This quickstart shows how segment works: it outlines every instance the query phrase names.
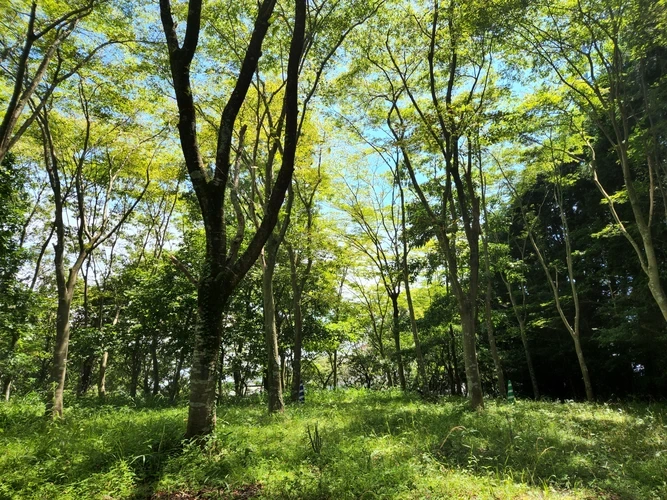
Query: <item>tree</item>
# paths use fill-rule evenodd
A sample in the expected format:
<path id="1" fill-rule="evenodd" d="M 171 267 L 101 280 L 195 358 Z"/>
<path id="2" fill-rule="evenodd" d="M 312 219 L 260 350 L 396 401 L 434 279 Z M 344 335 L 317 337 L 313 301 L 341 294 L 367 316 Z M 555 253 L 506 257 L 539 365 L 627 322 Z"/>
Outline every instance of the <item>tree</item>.
<path id="1" fill-rule="evenodd" d="M 513 192 L 516 201 L 520 203 L 520 210 L 527 230 L 527 234 L 553 295 L 555 306 L 562 321 L 573 341 L 588 401 L 594 401 L 594 394 L 588 368 L 581 344 L 581 311 L 578 287 L 574 270 L 574 251 L 563 200 L 563 185 L 571 180 L 562 174 L 563 158 L 555 151 L 567 151 L 569 147 L 566 139 L 562 139 L 558 145 L 551 136 L 545 147 L 546 161 L 551 168 L 551 177 L 554 201 L 557 207 L 561 225 L 561 232 L 565 247 L 565 257 L 569 287 L 574 308 L 574 317 L 572 321 L 568 319 L 562 304 L 561 292 L 558 285 L 558 268 L 553 271 L 541 248 L 535 233 L 534 224 L 538 219 L 533 215 L 532 220 L 521 200 L 520 195 L 506 176 L 507 184 Z"/>
<path id="2" fill-rule="evenodd" d="M 297 142 L 298 112 L 298 78 L 305 31 L 306 5 L 302 0 L 295 1 L 295 22 L 290 48 L 284 101 L 285 115 L 285 132 L 281 168 L 271 191 L 262 222 L 243 253 L 239 255 L 244 233 L 244 219 L 237 205 L 237 236 L 228 244 L 227 238 L 225 197 L 228 187 L 234 125 L 256 70 L 263 43 L 275 5 L 275 0 L 265 0 L 259 5 L 251 37 L 234 87 L 221 115 L 217 139 L 214 172 L 211 174 L 201 155 L 197 137 L 196 112 L 190 79 L 190 68 L 198 44 L 201 26 L 202 0 L 189 0 L 185 36 L 180 44 L 169 0 L 160 0 L 160 14 L 167 43 L 170 69 L 179 112 L 179 135 L 186 166 L 201 209 L 206 235 L 206 259 L 203 273 L 198 284 L 198 316 L 195 333 L 195 347 L 190 377 L 190 394 L 188 422 L 186 436 L 190 438 L 206 435 L 215 427 L 215 392 L 218 369 L 218 355 L 222 338 L 222 315 L 229 299 L 243 277 L 258 258 L 277 221 L 279 212 L 293 173 Z"/>
<path id="3" fill-rule="evenodd" d="M 575 106 L 575 111 L 564 106 L 562 110 L 571 116 L 570 124 L 588 145 L 589 161 L 595 183 L 606 201 L 616 228 L 629 242 L 648 280 L 648 287 L 667 322 L 667 295 L 660 277 L 661 269 L 654 240 L 656 192 L 662 196 L 664 211 L 667 218 L 667 200 L 664 183 L 666 175 L 659 138 L 661 134 L 656 117 L 656 91 L 650 91 L 648 68 L 659 55 L 661 42 L 660 29 L 665 10 L 658 2 L 625 2 L 612 0 L 535 4 L 526 21 L 519 23 L 519 32 L 529 48 L 557 77 Z M 595 146 L 583 124 L 574 115 L 582 111 L 600 132 L 605 142 L 613 149 L 623 176 L 623 188 L 615 193 L 608 191 L 601 179 Z M 627 199 L 631 209 L 632 223 L 625 222 L 618 206 Z M 648 177 L 648 189 L 644 188 L 642 179 Z M 639 90 L 632 83 L 633 78 L 639 83 Z"/>
<path id="4" fill-rule="evenodd" d="M 392 182 L 389 190 L 381 175 L 375 173 L 358 175 L 356 186 L 346 182 L 350 198 L 342 207 L 357 227 L 357 232 L 346 235 L 349 241 L 357 250 L 368 258 L 375 272 L 377 272 L 392 306 L 392 334 L 394 341 L 394 353 L 401 389 L 405 391 L 407 387 L 401 344 L 400 314 L 398 301 L 404 279 L 403 264 L 403 255 L 399 200 L 396 183 Z"/>
<path id="5" fill-rule="evenodd" d="M 58 296 L 58 304 L 51 379 L 53 391 L 48 401 L 47 412 L 62 417 L 64 391 L 70 333 L 70 310 L 79 272 L 93 251 L 115 234 L 128 219 L 148 188 L 150 161 L 146 167 L 146 183 L 141 192 L 135 194 L 126 185 L 121 193 L 118 184 L 133 184 L 135 179 L 127 179 L 127 171 L 122 171 L 127 163 L 138 163 L 143 154 L 142 144 L 127 144 L 112 153 L 113 141 L 107 143 L 109 130 L 100 131 L 102 136 L 98 136 L 93 129 L 94 115 L 91 110 L 85 82 L 81 81 L 79 88 L 80 103 L 83 116 L 83 127 L 81 140 L 70 159 L 65 153 L 66 146 L 58 147 L 58 133 L 65 134 L 65 130 L 57 128 L 67 124 L 57 123 L 54 131 L 50 107 L 44 107 L 38 116 L 44 155 L 44 161 L 54 198 L 54 223 L 57 240 L 55 246 L 55 271 Z M 66 260 L 69 234 L 76 236 L 74 259 L 67 271 Z M 66 205 L 71 202 L 75 208 L 77 219 L 76 228 L 70 228 L 67 222 Z M 70 181 L 64 185 L 65 178 Z M 96 174 L 96 178 L 89 177 Z"/>

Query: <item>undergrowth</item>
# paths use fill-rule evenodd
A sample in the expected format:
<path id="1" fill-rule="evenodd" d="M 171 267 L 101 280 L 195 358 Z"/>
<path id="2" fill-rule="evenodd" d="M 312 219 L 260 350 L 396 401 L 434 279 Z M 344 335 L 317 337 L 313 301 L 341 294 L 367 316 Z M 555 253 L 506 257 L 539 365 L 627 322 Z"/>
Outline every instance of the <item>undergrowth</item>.
<path id="1" fill-rule="evenodd" d="M 377 499 L 382 498 L 564 498 L 652 499 L 667 498 L 667 406 L 652 404 L 592 404 L 518 401 L 515 405 L 487 399 L 485 411 L 471 411 L 462 398 L 447 398 L 432 404 L 399 392 L 343 391 L 309 392 L 307 404 L 289 406 L 283 415 L 268 415 L 262 400 L 227 401 L 218 408 L 218 429 L 203 447 L 182 441 L 187 411 L 185 407 L 170 407 L 163 402 L 137 403 L 130 400 L 109 400 L 104 406 L 91 400 L 72 401 L 61 422 L 52 423 L 43 419 L 44 406 L 35 395 L 0 405 L 0 499 L 78 499 L 213 498 Z"/>

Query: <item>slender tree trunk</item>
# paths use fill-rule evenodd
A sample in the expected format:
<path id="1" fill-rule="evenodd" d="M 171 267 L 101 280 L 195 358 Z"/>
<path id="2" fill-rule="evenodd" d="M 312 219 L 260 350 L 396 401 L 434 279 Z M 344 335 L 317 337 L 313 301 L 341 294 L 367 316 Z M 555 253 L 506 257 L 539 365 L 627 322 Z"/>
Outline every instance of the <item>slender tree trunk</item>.
<path id="1" fill-rule="evenodd" d="M 584 383 L 586 395 L 588 401 L 594 401 L 594 394 L 586 362 L 583 353 L 580 342 L 579 334 L 573 337 L 576 352 L 582 376 Z"/>
<path id="2" fill-rule="evenodd" d="M 143 390 L 144 397 L 147 401 L 151 394 L 151 390 L 149 381 L 150 377 L 150 370 L 145 355 L 142 361 L 143 375 L 144 373 L 143 382 Z"/>
<path id="3" fill-rule="evenodd" d="M 98 389 L 98 395 L 103 401 L 106 397 L 106 373 L 108 362 L 108 358 L 109 354 L 107 350 L 105 350 L 102 355 L 100 362 L 99 368 Z"/>
<path id="4" fill-rule="evenodd" d="M 334 354 L 333 359 L 334 359 L 333 374 L 333 388 L 334 392 L 337 389 L 338 385 L 338 367 L 337 354 L 337 350 L 338 349 L 334 350 Z"/>
<path id="5" fill-rule="evenodd" d="M 90 355 L 85 358 L 83 362 L 79 381 L 79 385 L 77 389 L 77 396 L 80 397 L 85 395 L 90 387 L 95 359 L 95 355 Z"/>
<path id="6" fill-rule="evenodd" d="M 301 370 L 302 348 L 302 320 L 301 297 L 298 291 L 298 284 L 295 290 L 296 281 L 296 277 L 293 272 L 293 295 L 294 337 L 294 346 L 292 366 L 293 372 L 291 390 L 291 401 L 298 402 L 299 393 L 301 382 Z"/>
<path id="7" fill-rule="evenodd" d="M 451 342 L 449 342 L 449 346 L 443 348 L 443 364 L 446 364 L 447 373 L 449 382 L 450 392 L 452 395 L 457 394 L 458 388 L 456 384 L 454 373 L 453 366 L 452 358 L 450 352 L 450 348 Z M 445 356 L 445 348 L 446 350 L 447 356 Z"/>
<path id="8" fill-rule="evenodd" d="M 521 287 L 522 293 L 522 308 L 521 312 L 514 296 L 510 280 L 501 275 L 507 289 L 515 316 L 518 322 L 520 334 L 523 346 L 532 387 L 535 400 L 539 400 L 540 396 L 539 389 L 530 351 L 526 332 L 525 321 L 526 317 L 525 313 L 526 301 L 526 292 L 524 286 Z M 525 245 L 521 251 L 521 256 L 523 261 Z"/>
<path id="9" fill-rule="evenodd" d="M 537 380 L 535 372 L 529 347 L 528 342 L 525 325 L 525 322 L 520 320 L 519 323 L 520 334 L 528 367 L 532 387 L 535 400 L 539 400 L 540 396 Z"/>
<path id="10" fill-rule="evenodd" d="M 132 365 L 130 382 L 129 393 L 132 398 L 136 398 L 138 388 L 141 369 L 140 346 L 140 338 L 136 336 L 134 348 L 132 352 Z"/>
<path id="11" fill-rule="evenodd" d="M 456 351 L 456 338 L 454 333 L 452 324 L 450 322 L 449 328 L 450 340 L 450 344 L 451 348 L 453 369 L 456 382 L 456 395 L 462 395 L 462 387 L 461 378 L 458 369 L 458 361 Z"/>
<path id="12" fill-rule="evenodd" d="M 66 370 L 68 349 L 70 332 L 70 311 L 72 298 L 72 294 L 68 289 L 58 291 L 58 301 L 56 325 L 56 337 L 52 361 L 51 378 L 51 397 L 47 405 L 47 411 L 54 417 L 62 417 L 63 413 L 63 397 L 66 375 Z"/>
<path id="13" fill-rule="evenodd" d="M 158 396 L 160 387 L 159 382 L 160 381 L 159 374 L 159 366 L 157 353 L 158 343 L 158 335 L 156 330 L 152 336 L 151 349 L 152 371 L 153 385 L 152 392 L 152 396 Z"/>
<path id="14" fill-rule="evenodd" d="M 9 402 L 11 393 L 12 380 L 11 376 L 8 376 L 4 379 L 3 384 L 3 394 L 5 402 Z"/>
<path id="15" fill-rule="evenodd" d="M 392 302 L 393 313 L 392 330 L 396 352 L 396 358 L 399 380 L 402 391 L 406 391 L 407 388 L 400 342 L 400 320 L 398 304 L 398 296 L 391 293 L 390 298 Z"/>
<path id="16" fill-rule="evenodd" d="M 174 378 L 171 383 L 171 390 L 169 396 L 170 401 L 173 403 L 178 396 L 178 394 L 181 390 L 181 370 L 183 370 L 183 364 L 185 360 L 185 356 L 184 349 L 181 349 L 181 353 L 178 357 L 178 362 L 176 365 L 176 370 L 174 373 Z"/>
<path id="17" fill-rule="evenodd" d="M 396 183 L 399 187 L 401 214 L 401 236 L 403 249 L 402 256 L 402 269 L 409 315 L 411 329 L 415 346 L 415 351 L 421 390 L 428 393 L 428 385 L 424 359 L 419 338 L 414 308 L 411 295 L 410 280 L 408 264 L 408 249 L 406 223 L 406 216 L 405 197 L 403 187 L 401 183 L 401 176 L 400 163 L 396 164 Z"/>
<path id="18" fill-rule="evenodd" d="M 487 281 L 485 297 L 485 323 L 488 339 L 496 373 L 498 389 L 501 397 L 505 398 L 507 389 L 503 370 L 500 358 L 496 344 L 492 315 L 491 301 L 492 291 L 492 286 L 490 276 L 488 276 Z M 487 267 L 487 274 L 489 271 Z"/>
<path id="19" fill-rule="evenodd" d="M 268 355 L 267 373 L 268 387 L 268 406 L 269 412 L 282 412 L 284 408 L 281 383 L 280 360 L 278 345 L 277 330 L 275 320 L 275 308 L 273 288 L 273 279 L 277 255 L 278 243 L 274 236 L 271 236 L 265 247 L 262 257 L 262 268 L 263 274 L 262 279 L 263 289 L 264 325 L 265 343 Z"/>

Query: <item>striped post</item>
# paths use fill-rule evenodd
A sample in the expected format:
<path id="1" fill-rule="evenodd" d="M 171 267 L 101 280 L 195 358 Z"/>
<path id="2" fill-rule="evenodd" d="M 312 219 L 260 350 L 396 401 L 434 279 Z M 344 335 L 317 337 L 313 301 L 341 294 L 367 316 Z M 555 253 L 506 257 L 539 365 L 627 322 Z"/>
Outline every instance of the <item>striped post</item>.
<path id="1" fill-rule="evenodd" d="M 299 395 L 298 397 L 299 403 L 305 403 L 305 391 L 303 382 L 300 383 L 299 391 Z"/>
<path id="2" fill-rule="evenodd" d="M 514 403 L 515 401 L 515 399 L 512 384 L 510 380 L 508 380 L 507 394 L 507 398 L 509 402 Z"/>

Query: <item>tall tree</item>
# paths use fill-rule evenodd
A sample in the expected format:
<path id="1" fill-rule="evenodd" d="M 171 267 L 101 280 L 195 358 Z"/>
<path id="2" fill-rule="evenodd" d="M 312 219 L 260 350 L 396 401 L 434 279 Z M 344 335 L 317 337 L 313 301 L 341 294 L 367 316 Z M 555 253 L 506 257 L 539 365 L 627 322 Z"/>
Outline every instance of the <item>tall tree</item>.
<path id="1" fill-rule="evenodd" d="M 218 355 L 223 334 L 222 315 L 229 299 L 243 277 L 258 258 L 266 242 L 272 233 L 293 173 L 297 142 L 298 114 L 298 74 L 303 50 L 306 14 L 306 1 L 296 0 L 293 33 L 290 47 L 284 103 L 285 109 L 285 132 L 281 167 L 274 184 L 260 225 L 243 253 L 239 255 L 244 233 L 244 221 L 237 208 L 237 237 L 227 244 L 226 198 L 231 164 L 230 159 L 235 122 L 245 99 L 256 69 L 275 4 L 275 0 L 264 0 L 258 7 L 252 34 L 233 90 L 221 114 L 217 137 L 214 171 L 211 173 L 200 152 L 195 105 L 190 76 L 190 68 L 198 45 L 201 27 L 202 0 L 189 0 L 184 39 L 181 44 L 169 0 L 160 0 L 160 13 L 167 44 L 170 68 L 179 114 L 178 125 L 181 147 L 203 217 L 206 237 L 206 259 L 203 272 L 198 284 L 198 316 L 195 332 L 195 348 L 190 376 L 189 414 L 186 436 L 190 438 L 209 434 L 215 427 L 215 394 L 218 369 Z"/>
<path id="2" fill-rule="evenodd" d="M 575 2 L 536 2 L 526 19 L 518 23 L 518 32 L 531 50 L 551 71 L 565 88 L 576 109 L 561 108 L 573 115 L 569 123 L 588 145 L 590 165 L 595 183 L 606 201 L 616 228 L 629 242 L 647 278 L 651 293 L 667 322 L 667 295 L 661 277 L 661 267 L 654 239 L 656 195 L 662 197 L 664 214 L 667 218 L 667 193 L 665 184 L 664 149 L 660 145 L 662 135 L 657 117 L 658 93 L 649 87 L 658 88 L 662 85 L 651 85 L 649 67 L 654 66 L 653 74 L 665 75 L 653 61 L 664 49 L 664 37 L 661 31 L 666 10 L 657 1 L 629 2 L 614 0 L 587 0 Z M 623 178 L 623 188 L 612 193 L 604 182 L 604 173 L 599 171 L 596 148 L 582 122 L 576 118 L 576 111 L 583 112 L 599 131 L 616 156 Z M 625 198 L 629 202 L 632 220 L 625 220 L 619 206 Z M 649 186 L 643 187 L 645 177 Z"/>
<path id="3" fill-rule="evenodd" d="M 120 192 L 128 162 L 134 168 L 138 157 L 144 154 L 141 141 L 137 144 L 127 143 L 114 152 L 113 133 L 117 134 L 121 132 L 116 126 L 98 133 L 92 129 L 94 122 L 99 123 L 91 109 L 86 86 L 82 79 L 79 88 L 80 105 L 83 117 L 83 126 L 81 140 L 70 160 L 66 154 L 66 147 L 58 147 L 58 130 L 54 130 L 50 107 L 44 107 L 37 117 L 41 134 L 45 165 L 53 193 L 54 205 L 54 223 L 56 236 L 55 253 L 55 270 L 58 299 L 56 330 L 51 375 L 52 391 L 47 402 L 47 411 L 55 417 L 63 414 L 63 394 L 65 383 L 70 332 L 70 311 L 79 272 L 93 251 L 115 234 L 130 216 L 148 188 L 150 161 L 146 167 L 146 183 L 142 190 L 131 200 L 132 190 L 125 188 L 125 193 Z M 74 234 L 76 238 L 73 260 L 70 266 L 66 265 L 69 234 Z M 69 228 L 66 205 L 75 206 L 76 228 Z M 91 179 L 91 174 L 99 176 Z M 135 183 L 134 178 L 127 183 Z"/>

